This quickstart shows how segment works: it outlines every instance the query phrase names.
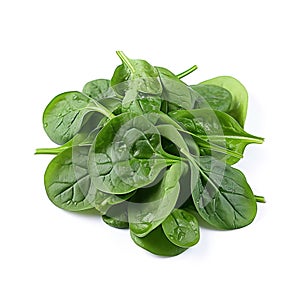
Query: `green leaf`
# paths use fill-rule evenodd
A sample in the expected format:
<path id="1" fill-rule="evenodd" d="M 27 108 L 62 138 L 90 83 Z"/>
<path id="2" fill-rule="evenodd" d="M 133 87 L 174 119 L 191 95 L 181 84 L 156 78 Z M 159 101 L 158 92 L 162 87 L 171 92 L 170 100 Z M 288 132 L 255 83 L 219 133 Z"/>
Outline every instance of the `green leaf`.
<path id="1" fill-rule="evenodd" d="M 160 97 L 140 94 L 135 94 L 131 96 L 128 92 L 126 95 L 123 100 L 122 105 L 122 112 L 130 112 L 139 115 L 148 114 L 146 113 L 160 112 L 160 111 L 162 100 Z"/>
<path id="2" fill-rule="evenodd" d="M 115 71 L 111 80 L 111 86 L 115 89 L 117 93 L 124 96 L 129 87 L 141 93 L 153 95 L 160 95 L 162 92 L 162 87 L 159 79 L 157 70 L 146 61 L 144 60 L 136 60 L 130 59 L 121 51 L 116 51 L 121 60 L 123 64 L 117 67 Z"/>
<path id="3" fill-rule="evenodd" d="M 137 236 L 132 232 L 131 233 L 131 237 L 135 244 L 144 249 L 154 254 L 162 256 L 175 256 L 180 254 L 184 252 L 187 248 L 185 248 L 179 247 L 169 241 L 169 240 L 165 235 L 161 227 L 162 226 L 159 226 L 148 234 L 147 236 L 143 237 L 142 238 Z"/>
<path id="4" fill-rule="evenodd" d="M 199 242 L 200 236 L 199 225 L 197 220 L 195 216 L 188 212 L 182 209 L 174 209 L 172 213 L 164 220 L 162 224 L 162 228 L 167 238 L 174 244 L 180 247 L 185 247 L 187 248 L 193 246 Z"/>
<path id="5" fill-rule="evenodd" d="M 169 159 L 162 149 L 159 133 L 155 127 L 145 116 L 135 116 L 129 113 L 125 113 L 109 121 L 103 129 L 99 133 L 94 142 L 89 155 L 89 171 L 95 186 L 103 192 L 117 194 L 125 194 L 142 187 L 154 181 L 161 170 L 174 162 L 174 159 Z"/>
<path id="6" fill-rule="evenodd" d="M 139 106 L 139 111 L 143 112 L 141 113 L 146 113 L 159 112 L 161 107 L 162 100 L 160 97 L 154 96 L 142 95 L 138 97 L 136 102 L 134 104 Z M 132 108 L 130 108 L 130 111 L 138 111 L 136 110 L 132 110 Z"/>
<path id="7" fill-rule="evenodd" d="M 84 118 L 88 115 L 89 112 L 98 112 L 110 118 L 113 116 L 111 112 L 99 103 L 83 94 L 75 91 L 76 92 L 67 92 L 57 96 L 49 103 L 44 112 L 43 117 L 43 122 L 44 128 L 47 134 L 52 141 L 58 144 L 64 144 L 73 138 L 83 125 Z"/>
<path id="8" fill-rule="evenodd" d="M 143 189 L 138 190 L 134 198 L 135 201 L 129 203 L 128 210 L 128 214 L 131 231 L 136 235 L 142 237 L 146 235 L 162 223 L 167 216 L 172 212 L 176 204 L 180 189 L 179 180 L 181 176 L 183 167 L 180 162 L 170 166 L 170 169 L 165 172 L 162 180 L 157 185 Z"/>
<path id="9" fill-rule="evenodd" d="M 245 148 L 248 144 L 255 143 L 260 144 L 263 142 L 263 138 L 252 135 L 248 133 L 239 125 L 237 121 L 225 113 L 218 111 L 214 111 L 210 109 L 197 109 L 186 111 L 182 110 L 169 113 L 170 117 L 175 120 L 189 133 L 193 136 L 195 141 L 199 146 L 203 153 L 211 155 L 219 159 L 224 159 L 229 164 L 235 164 L 242 156 Z M 215 151 L 212 154 L 211 151 Z"/>
<path id="10" fill-rule="evenodd" d="M 98 79 L 89 82 L 85 85 L 82 92 L 91 98 L 94 99 L 110 111 L 114 113 L 117 113 L 120 108 L 121 108 L 122 104 L 122 100 L 115 92 L 111 87 L 110 85 L 110 81 L 105 79 Z"/>
<path id="11" fill-rule="evenodd" d="M 78 211 L 92 208 L 91 203 L 86 199 L 90 186 L 90 180 L 85 163 L 88 151 L 88 147 L 83 147 L 78 152 L 76 151 L 77 158 L 73 160 L 72 148 L 70 148 L 57 155 L 49 164 L 45 172 L 44 181 L 47 194 L 50 200 L 57 206 L 63 209 L 71 211 Z"/>
<path id="12" fill-rule="evenodd" d="M 35 154 L 56 154 L 56 155 L 62 152 L 67 149 L 71 148 L 75 146 L 91 146 L 94 140 L 98 133 L 101 129 L 103 125 L 107 120 L 107 118 L 103 118 L 100 114 L 96 113 L 93 113 L 88 119 L 77 134 L 70 140 L 66 143 L 58 147 L 52 148 L 37 148 Z"/>
<path id="13" fill-rule="evenodd" d="M 237 170 L 226 164 L 211 157 L 200 157 L 197 165 L 192 163 L 191 167 L 192 173 L 192 195 L 196 209 L 202 218 L 214 227 L 221 229 L 234 229 L 246 226 L 252 222 L 255 218 L 257 209 L 256 200 L 250 187 L 241 171 Z"/>
<path id="14" fill-rule="evenodd" d="M 195 108 L 210 108 L 214 110 L 217 110 L 222 111 L 228 113 L 230 109 L 232 101 L 232 97 L 230 92 L 227 90 L 221 87 L 215 85 L 203 84 L 200 84 L 196 85 L 192 85 L 191 88 L 195 91 L 201 96 L 196 103 Z"/>
<path id="15" fill-rule="evenodd" d="M 118 195 L 105 193 L 97 189 L 91 181 L 91 186 L 87 195 L 87 199 L 92 206 L 99 211 L 101 215 L 107 214 L 107 211 L 113 206 L 121 203 L 127 200 L 133 196 L 135 192 L 133 192 L 126 194 Z"/>
<path id="16" fill-rule="evenodd" d="M 108 225 L 115 228 L 124 229 L 129 228 L 128 218 L 128 214 L 127 210 L 128 204 L 127 202 L 122 202 L 122 203 L 114 205 L 110 208 L 108 210 L 105 215 L 102 216 L 103 221 Z"/>
<path id="17" fill-rule="evenodd" d="M 92 208 L 96 208 L 101 214 L 105 214 L 111 206 L 124 201 L 130 198 L 133 194 L 119 195 L 108 194 L 97 190 L 91 182 L 87 167 L 88 154 L 90 147 L 88 146 L 73 146 L 72 148 L 68 148 L 57 155 L 49 164 L 46 170 L 44 178 L 45 186 L 48 197 L 55 205 L 63 209 L 71 211 L 78 211 Z"/>
<path id="18" fill-rule="evenodd" d="M 83 93 L 92 98 L 98 101 L 104 98 L 112 98 L 116 96 L 116 95 L 110 85 L 110 80 L 102 79 L 96 79 L 85 84 L 83 88 Z"/>
<path id="19" fill-rule="evenodd" d="M 212 85 L 219 86 L 226 89 L 231 93 L 232 99 L 231 105 L 229 110 L 227 113 L 233 117 L 243 128 L 244 126 L 247 113 L 248 101 L 248 94 L 246 88 L 236 79 L 232 77 L 228 76 L 220 76 L 203 82 L 200 84 L 208 85 Z"/>
<path id="20" fill-rule="evenodd" d="M 159 67 L 155 67 L 158 71 L 163 87 L 163 98 L 167 103 L 168 111 L 174 110 L 179 108 L 182 109 L 191 109 L 193 106 L 191 92 L 189 87 L 184 83 L 174 74 L 166 68 Z"/>

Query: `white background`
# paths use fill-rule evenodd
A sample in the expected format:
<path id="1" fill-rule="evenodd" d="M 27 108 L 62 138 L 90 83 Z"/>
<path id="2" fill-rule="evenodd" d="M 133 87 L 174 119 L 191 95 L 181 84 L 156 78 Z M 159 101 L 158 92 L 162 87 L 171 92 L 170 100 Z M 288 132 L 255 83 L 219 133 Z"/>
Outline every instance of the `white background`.
<path id="1" fill-rule="evenodd" d="M 73 299 L 166 299 L 252 299 L 299 299 L 299 201 L 299 100 L 299 74 L 300 62 L 299 31 L 300 25 L 297 1 L 231 1 L 155 1 L 62 1 L 11 1 L 0 3 L 1 149 L 1 161 L 0 264 L 0 299 Z M 122 50 L 131 58 L 143 58 L 155 65 L 164 66 L 178 73 L 195 64 L 200 68 L 186 79 L 187 83 L 196 83 L 220 75 L 231 75 L 239 79 L 248 89 L 250 98 L 246 130 L 253 134 L 265 137 L 265 144 L 249 146 L 240 165 L 255 193 L 266 197 L 267 203 L 259 205 L 258 215 L 253 224 L 243 229 L 225 232 L 203 229 L 200 243 L 180 256 L 172 258 L 161 258 L 152 255 L 133 244 L 127 231 L 117 230 L 104 225 L 99 216 L 68 213 L 57 208 L 47 199 L 43 184 L 43 174 L 51 156 L 33 156 L 35 148 L 52 146 L 42 128 L 41 117 L 45 106 L 56 94 L 70 90 L 80 90 L 85 82 L 98 78 L 110 78 L 114 69 L 119 62 L 114 50 Z"/>

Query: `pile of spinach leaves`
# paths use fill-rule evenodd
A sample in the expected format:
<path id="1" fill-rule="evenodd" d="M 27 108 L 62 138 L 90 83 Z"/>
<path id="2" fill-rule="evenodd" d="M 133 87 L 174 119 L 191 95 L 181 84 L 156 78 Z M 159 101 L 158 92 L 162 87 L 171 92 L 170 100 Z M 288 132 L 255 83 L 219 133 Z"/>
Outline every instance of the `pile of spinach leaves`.
<path id="1" fill-rule="evenodd" d="M 56 155 L 46 169 L 44 180 L 46 192 L 49 198 L 56 206 L 69 211 L 98 210 L 106 224 L 116 228 L 129 228 L 132 240 L 139 246 L 157 255 L 166 256 L 178 255 L 198 243 L 200 238 L 199 223 L 226 230 L 240 228 L 250 224 L 256 216 L 257 202 L 264 202 L 264 198 L 254 195 L 242 172 L 231 166 L 243 157 L 245 147 L 252 143 L 262 144 L 263 139 L 248 133 L 244 129 L 248 100 L 247 91 L 239 81 L 231 77 L 225 76 L 218 77 L 190 86 L 184 83 L 181 79 L 195 70 L 195 66 L 177 75 L 165 68 L 152 66 L 147 61 L 130 59 L 121 51 L 116 51 L 122 62 L 115 70 L 111 80 L 99 79 L 88 82 L 83 88 L 82 92 L 75 91 L 62 93 L 54 98 L 45 109 L 43 116 L 43 126 L 50 139 L 60 146 L 53 148 L 41 148 L 36 150 L 36 154 L 51 154 Z"/>

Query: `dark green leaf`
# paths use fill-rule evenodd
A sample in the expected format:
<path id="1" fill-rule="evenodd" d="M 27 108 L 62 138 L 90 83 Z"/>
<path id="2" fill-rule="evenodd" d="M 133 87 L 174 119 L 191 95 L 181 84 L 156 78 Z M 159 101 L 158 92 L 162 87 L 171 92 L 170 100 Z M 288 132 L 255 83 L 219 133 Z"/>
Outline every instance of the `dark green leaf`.
<path id="1" fill-rule="evenodd" d="M 182 209 L 176 209 L 163 221 L 162 226 L 163 230 L 167 238 L 174 244 L 180 247 L 185 247 L 187 248 L 193 246 L 199 242 L 200 236 L 199 225 L 197 220 L 195 216 L 186 211 Z"/>
<path id="2" fill-rule="evenodd" d="M 104 222 L 108 225 L 115 228 L 124 229 L 129 228 L 128 217 L 127 209 L 128 203 L 126 202 L 122 202 L 122 203 L 114 205 L 110 208 L 108 210 L 105 215 L 102 216 Z"/>
<path id="3" fill-rule="evenodd" d="M 243 128 L 247 114 L 248 100 L 248 95 L 247 91 L 243 85 L 236 79 L 232 77 L 228 76 L 220 76 L 203 82 L 200 84 L 219 86 L 227 90 L 231 93 L 232 99 L 231 105 L 228 114 L 232 116 Z"/>
<path id="4" fill-rule="evenodd" d="M 144 60 L 136 60 L 130 59 L 121 51 L 117 51 L 118 56 L 119 56 L 123 63 L 123 64 L 117 67 L 115 71 L 111 80 L 111 86 L 115 89 L 117 93 L 124 96 L 126 92 L 129 88 L 141 93 L 153 95 L 160 95 L 162 92 L 162 87 L 159 79 L 157 70 L 146 61 Z"/>
<path id="5" fill-rule="evenodd" d="M 182 109 L 182 108 L 187 109 L 191 109 L 193 106 L 190 88 L 180 80 L 177 76 L 167 69 L 160 67 L 155 67 L 158 71 L 163 87 L 163 98 L 167 103 L 168 107 L 168 111 L 174 110 L 179 108 Z"/>
<path id="6" fill-rule="evenodd" d="M 134 202 L 129 203 L 128 212 L 130 227 L 131 231 L 136 235 L 142 237 L 146 235 L 162 223 L 167 216 L 171 213 L 176 204 L 180 189 L 179 180 L 181 176 L 183 167 L 179 162 L 170 167 L 165 173 L 162 180 L 156 186 L 138 190 L 134 198 Z"/>
<path id="7" fill-rule="evenodd" d="M 73 146 L 72 148 L 68 148 L 56 156 L 50 163 L 45 173 L 45 186 L 48 197 L 55 205 L 66 210 L 73 211 L 77 211 L 89 209 L 93 207 L 97 209 L 101 214 L 105 214 L 109 208 L 113 205 L 124 201 L 132 196 L 132 194 L 122 195 L 116 195 L 104 193 L 96 189 L 91 182 L 87 167 L 88 154 L 90 147 L 88 146 Z"/>
<path id="8" fill-rule="evenodd" d="M 92 208 L 92 206 L 86 198 L 90 187 L 90 179 L 86 167 L 86 160 L 88 147 L 82 147 L 81 151 L 76 152 L 77 158 L 73 161 L 72 148 L 67 149 L 55 157 L 49 164 L 46 170 L 44 179 L 46 191 L 49 198 L 55 205 L 66 210 L 73 211 L 78 211 Z"/>
<path id="9" fill-rule="evenodd" d="M 44 112 L 43 117 L 43 122 L 44 128 L 50 139 L 57 144 L 64 144 L 73 138 L 80 129 L 83 124 L 84 119 L 88 113 L 94 111 L 109 117 L 113 114 L 100 104 L 80 92 L 67 92 L 57 96 L 49 103 Z"/>
<path id="10" fill-rule="evenodd" d="M 199 157 L 199 165 L 192 164 L 192 195 L 196 209 L 204 220 L 216 228 L 223 229 L 234 229 L 243 227 L 251 223 L 255 217 L 257 208 L 255 198 L 251 189 L 244 175 L 240 171 L 229 166 L 222 162 L 209 157 Z"/>
<path id="11" fill-rule="evenodd" d="M 146 117 L 140 116 L 134 117 L 130 112 L 116 117 L 111 120 L 106 125 L 99 133 L 94 143 L 89 156 L 89 172 L 96 187 L 104 192 L 118 194 L 123 194 L 128 193 L 146 185 L 154 181 L 159 172 L 174 161 L 167 158 L 167 154 L 163 152 L 158 131 Z"/>
<path id="12" fill-rule="evenodd" d="M 105 79 L 96 79 L 85 84 L 83 88 L 83 93 L 92 98 L 98 101 L 104 98 L 111 98 L 116 96 L 110 85 L 110 81 Z"/>
<path id="13" fill-rule="evenodd" d="M 230 109 L 232 101 L 232 97 L 230 92 L 223 88 L 215 85 L 203 84 L 199 84 L 197 85 L 193 85 L 190 87 L 194 90 L 201 96 L 197 102 L 195 108 L 210 108 L 214 110 L 217 110 L 222 111 L 228 113 Z"/>
<path id="14" fill-rule="evenodd" d="M 187 248 L 185 248 L 179 247 L 169 241 L 169 240 L 165 235 L 161 227 L 162 226 L 159 226 L 148 234 L 147 236 L 143 237 L 142 238 L 137 236 L 132 232 L 131 233 L 131 237 L 134 242 L 139 246 L 144 249 L 154 254 L 162 256 L 175 256 L 180 254 L 184 252 Z"/>
<path id="15" fill-rule="evenodd" d="M 142 95 L 138 97 L 137 102 L 143 114 L 144 113 L 159 112 L 161 107 L 162 100 L 160 97 Z M 130 110 L 132 111 L 131 108 Z"/>
<path id="16" fill-rule="evenodd" d="M 103 116 L 97 113 L 91 113 L 91 115 L 85 123 L 77 134 L 69 141 L 63 145 L 53 148 L 42 148 L 36 149 L 36 153 L 34 154 L 58 154 L 62 152 L 67 149 L 77 146 L 91 146 L 94 140 L 98 133 L 101 129 L 103 125 L 102 124 L 106 122 L 107 122 L 107 118 L 103 118 Z"/>
<path id="17" fill-rule="evenodd" d="M 97 189 L 91 181 L 91 186 L 89 190 L 88 195 L 86 196 L 88 201 L 90 202 L 93 207 L 99 211 L 101 215 L 103 215 L 107 213 L 108 209 L 115 205 L 123 202 L 131 198 L 134 193 L 135 192 L 133 192 L 126 194 L 118 195 L 105 193 Z"/>
<path id="18" fill-rule="evenodd" d="M 217 158 L 226 160 L 227 164 L 235 164 L 242 156 L 245 148 L 248 144 L 255 143 L 259 144 L 263 142 L 262 138 L 249 134 L 239 125 L 237 121 L 225 113 L 218 111 L 214 111 L 210 109 L 197 109 L 188 111 L 182 110 L 168 114 L 175 120 L 188 132 L 193 135 L 195 141 L 199 146 L 203 153 L 211 154 Z M 211 150 L 216 152 L 211 153 Z"/>

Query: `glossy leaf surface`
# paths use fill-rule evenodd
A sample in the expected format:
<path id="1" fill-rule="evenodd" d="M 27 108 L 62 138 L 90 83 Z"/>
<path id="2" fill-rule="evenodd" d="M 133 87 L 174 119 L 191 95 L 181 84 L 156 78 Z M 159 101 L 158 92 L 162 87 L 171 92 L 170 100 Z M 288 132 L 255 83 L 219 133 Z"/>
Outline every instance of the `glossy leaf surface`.
<path id="1" fill-rule="evenodd" d="M 95 186 L 103 192 L 118 194 L 123 194 L 128 193 L 153 182 L 161 170 L 173 162 L 165 156 L 161 147 L 160 136 L 154 125 L 143 116 L 135 116 L 129 113 L 118 116 L 113 119 L 100 131 L 93 144 L 89 157 L 89 171 Z"/>
<path id="2" fill-rule="evenodd" d="M 167 238 L 174 244 L 180 247 L 185 247 L 187 248 L 193 246 L 199 242 L 200 236 L 199 225 L 197 219 L 191 214 L 189 212 L 182 209 L 174 209 L 170 215 L 163 221 L 162 226 L 164 232 Z"/>
<path id="3" fill-rule="evenodd" d="M 219 86 L 226 89 L 231 93 L 232 99 L 231 105 L 228 114 L 232 116 L 243 128 L 245 123 L 247 113 L 248 103 L 248 94 L 246 89 L 241 82 L 234 78 L 230 76 L 220 76 L 205 81 L 200 84 Z"/>
<path id="4" fill-rule="evenodd" d="M 195 206 L 201 217 L 210 224 L 216 228 L 223 229 L 234 229 L 243 227 L 251 223 L 255 217 L 257 208 L 256 201 L 252 191 L 242 172 L 222 162 L 209 157 L 200 157 L 198 166 L 192 165 L 192 195 Z"/>
<path id="5" fill-rule="evenodd" d="M 169 240 L 165 235 L 161 227 L 162 226 L 159 226 L 148 234 L 147 236 L 143 237 L 142 238 L 137 236 L 132 232 L 131 233 L 131 237 L 134 242 L 139 246 L 144 249 L 154 254 L 161 256 L 175 256 L 180 254 L 184 252 L 187 248 L 183 248 L 177 246 L 171 242 Z"/>
<path id="6" fill-rule="evenodd" d="M 210 154 L 210 151 L 221 152 L 222 148 L 226 154 L 222 153 L 220 155 L 214 154 L 216 158 L 220 159 L 224 158 L 228 164 L 235 164 L 242 156 L 245 148 L 248 144 L 255 143 L 259 144 L 263 142 L 262 138 L 249 134 L 239 125 L 237 121 L 228 115 L 222 112 L 209 109 L 196 109 L 194 110 L 182 110 L 170 113 L 171 118 L 179 122 L 180 125 L 193 136 L 195 141 L 203 151 L 203 153 Z"/>
<path id="7" fill-rule="evenodd" d="M 134 198 L 136 201 L 129 204 L 128 211 L 130 227 L 131 231 L 136 235 L 141 237 L 146 235 L 162 223 L 167 216 L 171 213 L 176 204 L 180 188 L 179 182 L 182 172 L 182 167 L 180 163 L 172 165 L 165 173 L 162 180 L 155 186 L 144 189 L 140 189 L 136 194 Z"/>

